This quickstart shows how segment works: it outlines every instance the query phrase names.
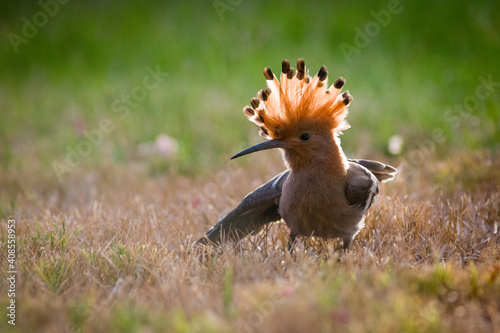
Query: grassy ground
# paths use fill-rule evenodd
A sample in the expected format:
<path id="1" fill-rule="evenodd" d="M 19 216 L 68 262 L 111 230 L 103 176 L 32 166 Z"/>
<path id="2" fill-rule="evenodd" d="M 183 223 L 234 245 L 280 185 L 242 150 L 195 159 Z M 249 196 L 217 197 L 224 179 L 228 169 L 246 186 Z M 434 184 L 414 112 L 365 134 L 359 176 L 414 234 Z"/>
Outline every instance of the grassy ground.
<path id="1" fill-rule="evenodd" d="M 500 69 L 498 65 L 500 10 L 497 1 L 424 3 L 405 1 L 334 3 L 211 1 L 194 6 L 187 3 L 155 1 L 65 3 L 30 35 L 24 26 L 44 10 L 38 2 L 13 2 L 3 6 L 0 15 L 0 112 L 0 263 L 1 332 L 210 332 L 259 331 L 278 332 L 342 330 L 348 332 L 484 332 L 500 330 L 500 258 L 498 228 L 500 221 Z M 401 169 L 396 181 L 381 186 L 381 194 L 367 216 L 367 226 L 356 238 L 350 252 L 342 255 L 336 241 L 302 239 L 293 257 L 284 251 L 288 230 L 277 222 L 260 234 L 243 241 L 236 249 L 228 248 L 207 256 L 188 252 L 188 246 L 253 189 L 284 169 L 276 151 L 229 164 L 228 157 L 258 140 L 256 127 L 248 123 L 240 110 L 264 85 L 263 66 L 279 70 L 281 59 L 304 57 L 313 74 L 324 63 L 333 77 L 343 76 L 354 99 L 348 120 L 352 126 L 341 138 L 348 157 L 377 158 Z M 8 324 L 8 219 L 17 221 L 16 327 Z M 178 150 L 164 155 L 150 152 L 162 132 L 175 140 Z M 397 135 L 403 142 L 400 152 L 390 153 L 388 140 Z M 14 44 L 12 32 L 26 39 L 27 43 Z"/>
<path id="2" fill-rule="evenodd" d="M 15 213 L 18 243 L 16 298 L 17 318 L 15 331 L 3 319 L 0 325 L 3 331 L 163 332 L 306 331 L 330 331 L 335 327 L 347 332 L 373 331 L 384 332 L 491 332 L 500 330 L 500 278 L 498 222 L 500 163 L 487 154 L 477 153 L 429 164 L 418 171 L 403 171 L 395 182 L 382 186 L 382 192 L 367 217 L 367 227 L 357 236 L 350 252 L 342 255 L 337 241 L 301 240 L 293 257 L 285 251 L 288 229 L 278 223 L 258 235 L 244 241 L 235 249 L 229 249 L 204 257 L 188 251 L 190 243 L 199 237 L 228 209 L 234 206 L 247 191 L 278 172 L 278 160 L 263 159 L 250 171 L 242 168 L 230 169 L 197 179 L 163 176 L 152 180 L 146 173 L 132 173 L 126 168 L 114 167 L 75 177 L 70 187 L 39 196 L 36 177 L 13 175 L 10 181 L 24 183 L 23 194 L 17 197 Z M 3 227 L 2 262 L 6 263 L 7 228 Z M 8 299 L 4 292 L 1 297 L 1 308 L 6 309 Z M 478 162 L 486 163 L 481 172 L 474 168 Z M 4 282 L 7 274 L 2 270 L 1 277 Z"/>

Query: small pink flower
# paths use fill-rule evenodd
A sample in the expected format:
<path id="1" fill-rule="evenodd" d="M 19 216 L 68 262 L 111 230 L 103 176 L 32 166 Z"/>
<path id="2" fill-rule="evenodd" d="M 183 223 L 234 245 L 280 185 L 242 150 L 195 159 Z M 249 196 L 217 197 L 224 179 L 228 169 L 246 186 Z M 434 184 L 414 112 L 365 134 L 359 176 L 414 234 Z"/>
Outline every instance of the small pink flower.
<path id="1" fill-rule="evenodd" d="M 295 291 L 291 288 L 285 288 L 281 290 L 281 294 L 283 297 L 287 297 L 288 298 L 293 296 L 294 292 Z"/>

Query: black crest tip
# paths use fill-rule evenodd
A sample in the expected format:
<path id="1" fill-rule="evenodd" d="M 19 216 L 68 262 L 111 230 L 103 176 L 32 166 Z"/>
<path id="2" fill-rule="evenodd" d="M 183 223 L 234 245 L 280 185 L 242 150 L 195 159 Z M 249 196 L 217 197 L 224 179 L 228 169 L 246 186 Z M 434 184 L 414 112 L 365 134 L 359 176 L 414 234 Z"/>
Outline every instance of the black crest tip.
<path id="1" fill-rule="evenodd" d="M 305 60 L 301 58 L 300 57 L 297 61 L 297 71 L 300 72 L 305 72 Z"/>
<path id="2" fill-rule="evenodd" d="M 273 74 L 270 68 L 268 67 L 267 66 L 264 70 L 264 75 L 266 78 L 266 80 L 273 80 L 274 75 Z"/>
<path id="3" fill-rule="evenodd" d="M 257 98 L 252 98 L 250 101 L 251 104 L 254 109 L 258 108 L 259 104 L 260 104 L 260 100 Z"/>
<path id="4" fill-rule="evenodd" d="M 253 116 L 255 113 L 254 109 L 252 107 L 246 106 L 243 110 L 246 116 L 247 115 L 249 117 Z"/>
<path id="5" fill-rule="evenodd" d="M 353 98 L 349 93 L 348 91 L 347 91 L 342 94 L 343 99 L 343 103 L 347 106 L 351 102 Z"/>
<path id="6" fill-rule="evenodd" d="M 335 81 L 334 86 L 336 89 L 340 89 L 344 86 L 345 82 L 346 82 L 344 78 L 341 77 Z"/>
<path id="7" fill-rule="evenodd" d="M 268 133 L 267 129 L 266 129 L 263 127 L 262 126 L 259 132 L 259 135 L 264 138 L 268 138 Z"/>
<path id="8" fill-rule="evenodd" d="M 282 61 L 282 73 L 287 74 L 288 74 L 288 73 L 290 69 L 290 62 L 286 59 Z"/>
<path id="9" fill-rule="evenodd" d="M 322 66 L 319 71 L 318 74 L 317 74 L 320 81 L 324 81 L 327 77 L 328 73 L 327 68 L 324 66 Z"/>
<path id="10" fill-rule="evenodd" d="M 263 89 L 259 92 L 260 96 L 259 96 L 264 102 L 267 101 L 268 98 L 271 93 L 271 90 L 268 88 L 264 89 Z"/>

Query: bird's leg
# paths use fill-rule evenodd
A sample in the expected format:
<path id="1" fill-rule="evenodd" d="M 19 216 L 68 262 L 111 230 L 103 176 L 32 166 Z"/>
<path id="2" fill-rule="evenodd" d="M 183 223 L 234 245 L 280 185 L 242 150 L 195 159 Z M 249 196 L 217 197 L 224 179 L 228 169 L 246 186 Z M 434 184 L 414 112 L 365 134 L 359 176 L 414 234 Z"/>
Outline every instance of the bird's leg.
<path id="1" fill-rule="evenodd" d="M 293 246 L 295 243 L 297 236 L 297 234 L 292 231 L 291 231 L 289 236 L 288 245 L 288 250 L 290 253 L 291 255 L 293 252 Z"/>
<path id="2" fill-rule="evenodd" d="M 347 239 L 343 239 L 343 251 L 346 252 L 347 252 L 347 251 L 349 248 L 351 243 L 351 239 L 349 239 L 345 238 Z"/>

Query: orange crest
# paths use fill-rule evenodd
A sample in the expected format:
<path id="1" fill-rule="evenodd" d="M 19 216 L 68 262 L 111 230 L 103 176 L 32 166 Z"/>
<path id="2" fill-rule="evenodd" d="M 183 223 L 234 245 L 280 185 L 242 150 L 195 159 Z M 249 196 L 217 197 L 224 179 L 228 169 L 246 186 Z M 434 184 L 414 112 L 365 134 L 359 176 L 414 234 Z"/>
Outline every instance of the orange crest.
<path id="1" fill-rule="evenodd" d="M 268 67 L 263 70 L 269 87 L 258 92 L 258 98 L 251 98 L 251 106 L 246 106 L 243 111 L 249 120 L 261 127 L 260 135 L 269 139 L 283 139 L 295 128 L 305 123 L 312 123 L 324 129 L 339 132 L 350 127 L 345 120 L 347 113 L 347 107 L 352 100 L 352 96 L 346 90 L 343 94 L 339 94 L 346 81 L 342 78 L 338 79 L 327 89 L 328 79 L 327 68 L 323 65 L 317 74 L 313 79 L 307 75 L 304 60 L 300 58 L 297 62 L 297 70 L 292 69 L 288 60 L 283 60 L 280 82 Z"/>

